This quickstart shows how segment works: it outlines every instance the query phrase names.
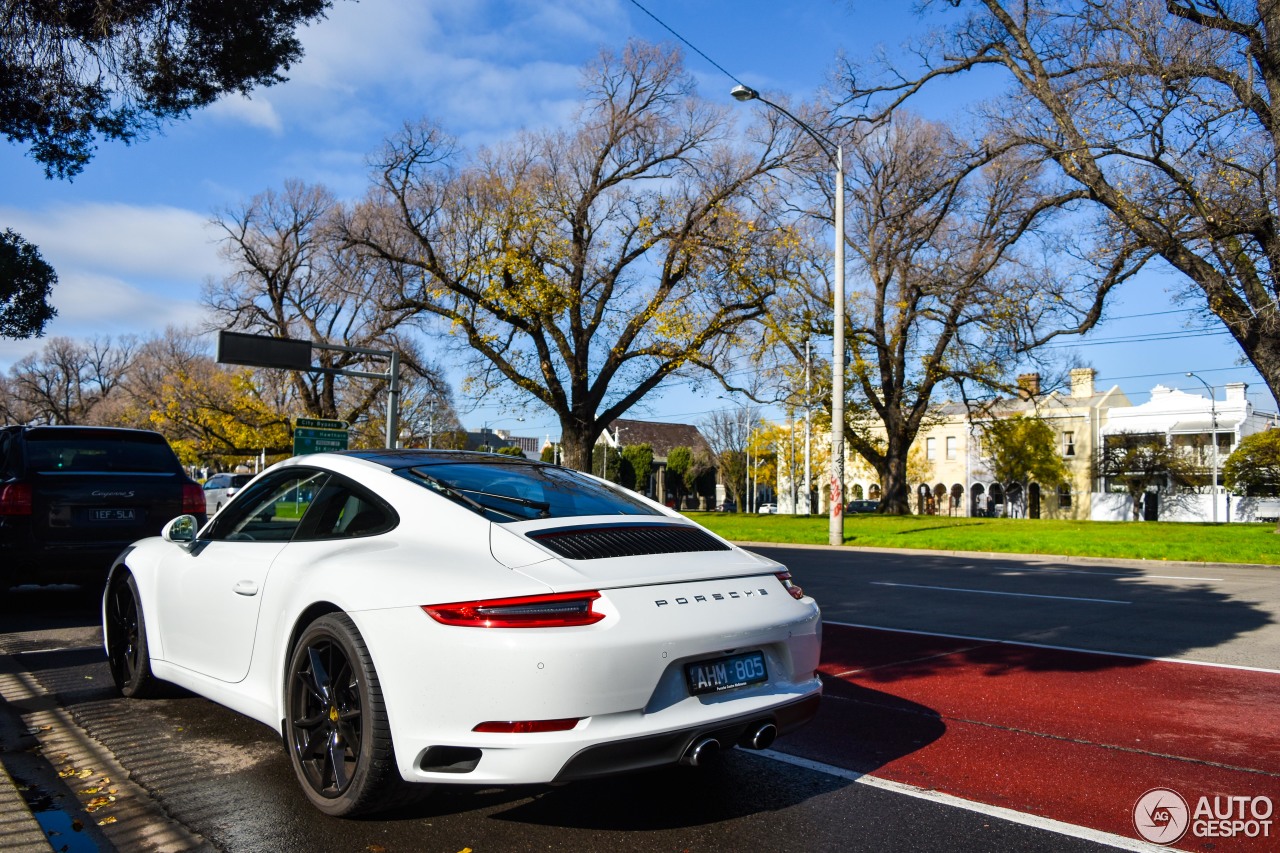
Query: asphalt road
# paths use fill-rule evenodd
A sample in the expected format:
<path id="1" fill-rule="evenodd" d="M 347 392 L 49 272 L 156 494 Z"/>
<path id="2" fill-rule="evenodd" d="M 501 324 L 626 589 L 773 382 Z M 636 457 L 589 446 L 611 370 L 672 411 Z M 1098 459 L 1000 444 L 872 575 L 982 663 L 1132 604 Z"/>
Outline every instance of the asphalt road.
<path id="1" fill-rule="evenodd" d="M 1104 848 L 1094 839 L 1061 834 L 1038 824 L 870 783 L 860 773 L 907 757 L 940 734 L 937 730 L 905 732 L 855 773 L 820 767 L 826 737 L 837 756 L 839 729 L 808 732 L 805 753 L 820 764 L 799 766 L 779 756 L 734 750 L 717 768 L 680 768 L 563 787 L 437 790 L 413 808 L 360 821 L 333 821 L 306 805 L 273 732 L 181 690 L 148 702 L 115 697 L 100 649 L 96 605 L 92 597 L 65 590 L 19 590 L 0 603 L 0 692 L 6 699 L 0 718 L 0 758 L 69 850 L 383 851 L 634 850 L 638 851 L 989 850 L 1066 851 Z M 1277 667 L 1279 611 L 1275 569 L 1148 567 L 786 548 L 753 548 L 788 564 L 808 591 L 818 598 L 829 622 L 1022 641 L 1129 654 Z M 919 726 L 938 726 L 925 708 L 908 710 Z"/>
<path id="2" fill-rule="evenodd" d="M 840 623 L 1033 643 L 1103 652 L 1280 669 L 1280 566 L 1154 564 L 1149 562 L 968 555 L 752 545 L 750 549 L 787 565 L 803 588 L 820 602 L 825 623 Z"/>

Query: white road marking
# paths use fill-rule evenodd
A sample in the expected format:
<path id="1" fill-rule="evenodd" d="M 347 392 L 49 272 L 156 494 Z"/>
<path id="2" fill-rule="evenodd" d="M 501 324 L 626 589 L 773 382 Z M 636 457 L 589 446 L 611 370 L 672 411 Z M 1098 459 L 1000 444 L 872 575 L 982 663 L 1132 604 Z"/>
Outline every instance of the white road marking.
<path id="1" fill-rule="evenodd" d="M 1128 605 L 1130 601 L 1037 594 L 1019 593 L 998 591 L 911 584 L 879 581 L 871 581 L 871 585 L 920 589 L 978 594 L 1057 600 Z"/>
<path id="2" fill-rule="evenodd" d="M 964 799 L 953 795 L 879 778 L 843 768 L 771 750 L 762 750 L 759 754 L 777 761 L 883 790 L 981 814 L 1026 826 L 1141 853 L 1156 851 L 1168 851 L 1171 847 L 1153 845 L 1140 840 L 1112 834 L 1048 818 Z"/>
<path id="3" fill-rule="evenodd" d="M 1001 576 L 1022 575 L 1029 575 L 1033 576 L 1057 574 L 1071 574 L 1091 576 L 1112 577 L 1140 580 L 1145 578 L 1196 581 L 1225 582 L 1224 578 L 1216 578 L 1185 576 L 1168 576 L 1149 574 L 1141 574 L 1110 572 L 1100 572 L 1081 570 L 1053 569 L 1038 570 L 1029 569 L 1027 570 L 1016 570 L 1005 572 L 1000 572 Z M 973 565 L 969 568 L 978 568 Z"/>

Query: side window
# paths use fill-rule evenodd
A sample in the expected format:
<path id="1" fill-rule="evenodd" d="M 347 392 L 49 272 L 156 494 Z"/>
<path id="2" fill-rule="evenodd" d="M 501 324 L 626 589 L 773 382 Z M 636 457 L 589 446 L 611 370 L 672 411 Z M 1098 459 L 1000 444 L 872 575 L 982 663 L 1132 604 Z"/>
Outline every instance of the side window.
<path id="1" fill-rule="evenodd" d="M 321 492 L 330 474 L 309 469 L 287 469 L 260 481 L 237 502 L 216 516 L 200 537 L 204 539 L 234 541 L 290 541 L 298 530 L 312 503 Z"/>
<path id="2" fill-rule="evenodd" d="M 316 496 L 298 534 L 298 540 L 325 540 L 361 537 L 383 533 L 395 527 L 399 521 L 398 516 L 386 503 L 358 485 L 335 475 L 330 478 Z"/>
<path id="3" fill-rule="evenodd" d="M 11 470 L 16 466 L 16 460 L 10 460 L 9 455 L 12 447 L 16 442 L 13 432 L 9 431 L 0 432 L 0 478 L 7 478 L 15 473 Z"/>

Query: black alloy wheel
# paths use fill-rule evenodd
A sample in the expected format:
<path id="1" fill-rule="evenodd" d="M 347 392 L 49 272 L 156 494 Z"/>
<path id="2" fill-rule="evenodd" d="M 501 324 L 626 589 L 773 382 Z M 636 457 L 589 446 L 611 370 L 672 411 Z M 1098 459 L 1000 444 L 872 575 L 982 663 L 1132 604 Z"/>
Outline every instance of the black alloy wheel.
<path id="1" fill-rule="evenodd" d="M 140 698 L 153 693 L 155 681 L 151 673 L 144 618 L 139 604 L 140 598 L 134 578 L 126 573 L 123 578 L 112 583 L 107 596 L 106 607 L 106 630 L 109 664 L 114 683 L 125 697 Z"/>
<path id="2" fill-rule="evenodd" d="M 352 816 L 392 805 L 387 795 L 399 780 L 383 701 L 369 652 L 353 623 L 345 614 L 329 614 L 313 622 L 303 633 L 293 651 L 286 677 L 286 705 L 285 738 L 294 770 L 308 799 L 319 809 L 334 816 Z"/>

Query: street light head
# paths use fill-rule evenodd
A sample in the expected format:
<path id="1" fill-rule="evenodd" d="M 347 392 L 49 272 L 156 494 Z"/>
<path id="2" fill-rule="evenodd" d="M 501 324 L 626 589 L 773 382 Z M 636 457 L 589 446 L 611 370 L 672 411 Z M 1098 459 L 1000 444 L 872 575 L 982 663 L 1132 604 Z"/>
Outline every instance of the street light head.
<path id="1" fill-rule="evenodd" d="M 759 92 L 745 85 L 739 84 L 732 89 L 730 93 L 733 98 L 740 101 L 747 101 L 759 98 Z"/>

